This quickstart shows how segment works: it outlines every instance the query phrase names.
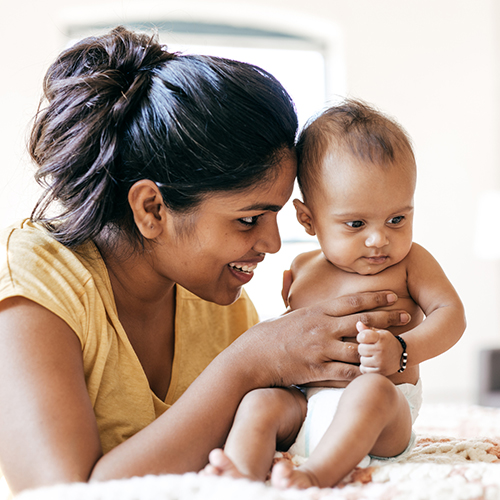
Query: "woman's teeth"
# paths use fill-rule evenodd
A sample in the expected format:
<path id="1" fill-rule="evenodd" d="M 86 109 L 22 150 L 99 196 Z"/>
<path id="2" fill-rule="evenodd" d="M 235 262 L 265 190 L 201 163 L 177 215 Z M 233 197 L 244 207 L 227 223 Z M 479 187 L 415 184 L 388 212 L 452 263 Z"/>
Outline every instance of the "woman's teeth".
<path id="1" fill-rule="evenodd" d="M 248 265 L 244 264 L 245 265 L 241 265 L 234 263 L 230 263 L 229 266 L 230 267 L 240 272 L 244 273 L 249 274 L 253 272 L 257 266 L 257 264 Z"/>

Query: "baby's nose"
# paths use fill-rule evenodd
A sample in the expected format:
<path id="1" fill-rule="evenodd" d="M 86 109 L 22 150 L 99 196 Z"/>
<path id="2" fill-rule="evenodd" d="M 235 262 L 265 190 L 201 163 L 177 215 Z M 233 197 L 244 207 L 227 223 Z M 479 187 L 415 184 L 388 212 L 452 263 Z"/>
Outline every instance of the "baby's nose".
<path id="1" fill-rule="evenodd" d="M 368 236 L 364 244 L 368 247 L 372 247 L 381 248 L 386 245 L 387 245 L 389 241 L 384 231 L 372 231 Z"/>

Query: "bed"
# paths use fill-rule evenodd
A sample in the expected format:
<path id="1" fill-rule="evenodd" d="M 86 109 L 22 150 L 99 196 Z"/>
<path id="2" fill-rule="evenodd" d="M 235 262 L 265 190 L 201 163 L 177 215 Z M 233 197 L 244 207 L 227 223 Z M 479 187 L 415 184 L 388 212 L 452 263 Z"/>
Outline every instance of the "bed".
<path id="1" fill-rule="evenodd" d="M 399 463 L 364 469 L 356 469 L 335 488 L 281 491 L 266 485 L 245 480 L 202 476 L 192 473 L 181 475 L 150 476 L 92 484 L 61 485 L 22 492 L 15 500 L 244 500 L 443 500 L 454 499 L 467 500 L 500 500 L 500 408 L 462 405 L 436 405 L 424 404 L 416 423 L 417 445 L 409 458 Z M 285 454 L 276 459 L 297 461 L 300 457 L 292 457 Z"/>

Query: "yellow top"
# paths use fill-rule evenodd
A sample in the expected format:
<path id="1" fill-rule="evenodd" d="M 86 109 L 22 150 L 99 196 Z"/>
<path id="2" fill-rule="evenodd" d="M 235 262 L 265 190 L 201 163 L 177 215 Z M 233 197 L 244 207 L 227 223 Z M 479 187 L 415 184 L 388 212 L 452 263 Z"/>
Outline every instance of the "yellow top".
<path id="1" fill-rule="evenodd" d="M 0 233 L 0 300 L 15 296 L 22 296 L 43 306 L 64 320 L 77 335 L 81 343 L 86 384 L 96 417 L 104 453 L 108 451 L 149 424 L 171 406 L 217 354 L 259 320 L 254 306 L 246 294 L 230 306 L 221 306 L 203 300 L 177 285 L 176 295 L 175 348 L 170 385 L 165 401 L 161 401 L 151 390 L 146 376 L 122 326 L 119 321 L 107 269 L 96 246 L 90 242 L 73 251 L 54 240 L 43 228 L 26 220 Z"/>

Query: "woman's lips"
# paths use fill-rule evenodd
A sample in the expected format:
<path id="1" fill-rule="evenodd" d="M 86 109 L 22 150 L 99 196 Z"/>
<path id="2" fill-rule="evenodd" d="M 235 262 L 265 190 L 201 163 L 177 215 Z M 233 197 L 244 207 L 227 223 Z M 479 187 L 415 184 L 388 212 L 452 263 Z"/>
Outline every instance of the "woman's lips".
<path id="1" fill-rule="evenodd" d="M 257 266 L 257 263 L 253 263 L 251 264 L 247 263 L 243 263 L 233 262 L 229 264 L 229 268 L 230 267 L 235 270 L 240 272 L 249 273 L 249 274 L 253 272 Z"/>
<path id="2" fill-rule="evenodd" d="M 256 268 L 259 262 L 231 262 L 228 266 L 232 274 L 240 280 L 244 284 L 248 283 L 252 279 L 254 274 L 253 272 Z"/>

